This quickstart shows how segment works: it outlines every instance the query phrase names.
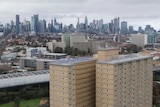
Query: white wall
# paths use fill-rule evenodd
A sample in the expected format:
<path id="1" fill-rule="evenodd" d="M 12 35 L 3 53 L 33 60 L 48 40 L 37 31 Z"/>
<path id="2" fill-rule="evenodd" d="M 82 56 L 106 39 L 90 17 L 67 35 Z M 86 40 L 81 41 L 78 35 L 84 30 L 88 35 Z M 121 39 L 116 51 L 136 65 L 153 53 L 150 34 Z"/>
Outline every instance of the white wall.
<path id="1" fill-rule="evenodd" d="M 131 36 L 131 40 L 132 42 L 131 43 L 141 47 L 144 47 L 145 44 L 146 46 L 147 42 L 147 35 L 145 34 L 132 34 Z"/>

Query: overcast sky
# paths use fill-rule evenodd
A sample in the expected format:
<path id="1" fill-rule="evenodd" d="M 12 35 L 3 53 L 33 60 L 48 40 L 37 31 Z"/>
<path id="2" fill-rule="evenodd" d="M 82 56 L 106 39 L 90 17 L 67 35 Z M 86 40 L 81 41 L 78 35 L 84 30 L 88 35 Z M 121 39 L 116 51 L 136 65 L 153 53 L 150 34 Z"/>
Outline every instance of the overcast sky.
<path id="1" fill-rule="evenodd" d="M 80 17 L 80 22 L 84 22 L 84 16 L 87 16 L 90 23 L 93 19 L 103 19 L 105 23 L 109 23 L 111 19 L 115 18 L 116 17 L 120 17 L 120 21 L 127 21 L 128 25 L 132 25 L 136 28 L 135 29 L 139 26 L 141 26 L 144 28 L 145 25 L 149 24 L 151 25 L 158 30 L 160 29 L 160 0 L 0 0 L 0 22 L 4 24 L 5 23 L 10 23 L 11 19 L 15 21 L 15 15 L 18 14 L 20 15 L 20 20 L 22 23 L 25 19 L 27 20 L 31 20 L 31 16 L 35 14 L 39 14 L 40 19 L 46 19 L 47 21 L 48 22 L 55 17 L 55 19 L 56 17 L 58 22 L 61 22 L 68 25 L 69 23 L 73 23 L 75 25 L 77 22 L 77 17 Z"/>

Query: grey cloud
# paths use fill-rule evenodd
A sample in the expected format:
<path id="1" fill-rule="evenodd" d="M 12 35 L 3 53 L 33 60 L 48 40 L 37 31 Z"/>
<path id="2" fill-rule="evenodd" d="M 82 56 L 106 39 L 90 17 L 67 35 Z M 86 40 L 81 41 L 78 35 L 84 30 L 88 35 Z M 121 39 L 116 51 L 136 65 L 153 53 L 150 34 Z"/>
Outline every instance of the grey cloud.
<path id="1" fill-rule="evenodd" d="M 34 14 L 39 14 L 40 18 L 45 18 L 50 20 L 50 19 L 55 17 L 62 21 L 65 20 L 64 22 L 67 22 L 66 19 L 75 20 L 73 21 L 77 20 L 77 17 L 84 18 L 84 16 L 88 16 L 88 17 L 91 22 L 92 19 L 99 18 L 97 19 L 103 18 L 105 22 L 109 21 L 113 18 L 117 16 L 121 17 L 122 20 L 131 21 L 133 21 L 129 23 L 132 23 L 136 25 L 135 23 L 140 24 L 141 26 L 142 20 L 144 24 L 149 22 L 153 20 L 159 21 L 160 19 L 159 10 L 160 0 L 0 0 L 1 7 L 0 12 L 0 21 L 7 22 L 5 21 L 11 20 L 15 20 L 15 14 L 19 14 L 22 21 L 26 16 L 30 21 L 30 17 Z"/>

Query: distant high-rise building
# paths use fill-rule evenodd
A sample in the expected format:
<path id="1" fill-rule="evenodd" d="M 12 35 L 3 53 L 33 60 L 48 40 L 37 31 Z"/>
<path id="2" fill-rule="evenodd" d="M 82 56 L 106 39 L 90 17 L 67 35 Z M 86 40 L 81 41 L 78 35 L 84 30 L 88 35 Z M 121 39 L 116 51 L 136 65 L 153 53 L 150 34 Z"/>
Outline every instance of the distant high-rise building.
<path id="1" fill-rule="evenodd" d="M 128 34 L 127 22 L 126 21 L 122 21 L 121 24 L 121 34 L 125 34 L 124 35 Z"/>
<path id="2" fill-rule="evenodd" d="M 11 24 L 11 28 L 14 29 L 14 25 L 15 27 L 14 22 L 12 19 Z"/>
<path id="3" fill-rule="evenodd" d="M 142 27 L 139 27 L 138 29 L 138 33 L 144 34 L 142 33 L 144 33 L 144 29 L 143 31 Z"/>
<path id="4" fill-rule="evenodd" d="M 16 15 L 16 33 L 19 34 L 20 26 L 20 22 L 19 15 Z"/>
<path id="5" fill-rule="evenodd" d="M 54 31 L 54 27 L 53 18 L 51 21 L 51 25 L 50 28 L 51 26 L 50 30 L 52 31 L 49 32 L 53 33 Z"/>
<path id="6" fill-rule="evenodd" d="M 85 27 L 86 30 L 88 27 L 88 20 L 86 16 L 85 19 L 85 23 L 84 21 Z"/>
<path id="7" fill-rule="evenodd" d="M 114 34 L 119 34 L 120 32 L 119 21 L 120 23 L 120 18 L 118 17 L 119 18 L 115 18 L 113 21 L 113 26 Z"/>
<path id="8" fill-rule="evenodd" d="M 39 30 L 39 18 L 38 14 L 31 17 L 31 31 L 35 32 L 36 33 L 40 32 L 39 31 L 38 28 Z"/>
<path id="9" fill-rule="evenodd" d="M 146 25 L 145 29 L 145 33 L 147 34 L 151 34 L 155 31 L 154 30 L 151 26 L 152 25 Z"/>
<path id="10" fill-rule="evenodd" d="M 26 21 L 26 19 L 24 23 L 24 28 L 25 32 L 30 32 L 31 30 L 30 25 L 30 21 Z"/>
<path id="11" fill-rule="evenodd" d="M 109 33 L 113 34 L 113 22 L 112 20 L 110 24 L 109 22 Z"/>
<path id="12" fill-rule="evenodd" d="M 22 33 L 20 34 L 24 33 L 24 27 L 23 23 L 20 23 L 19 28 L 19 33 Z"/>
<path id="13" fill-rule="evenodd" d="M 57 21 L 55 17 L 54 20 L 54 27 L 57 23 Z"/>
<path id="14" fill-rule="evenodd" d="M 103 19 L 99 19 L 101 20 L 98 20 L 98 29 L 101 30 L 102 30 L 103 24 Z"/>
<path id="15" fill-rule="evenodd" d="M 39 32 L 41 33 L 45 33 L 46 31 L 46 22 L 43 18 L 43 20 L 40 20 L 39 23 Z"/>
<path id="16" fill-rule="evenodd" d="M 76 28 L 78 31 L 80 27 L 79 16 L 78 18 Z"/>
<path id="17" fill-rule="evenodd" d="M 133 26 L 129 26 L 129 34 L 134 34 L 134 30 Z"/>

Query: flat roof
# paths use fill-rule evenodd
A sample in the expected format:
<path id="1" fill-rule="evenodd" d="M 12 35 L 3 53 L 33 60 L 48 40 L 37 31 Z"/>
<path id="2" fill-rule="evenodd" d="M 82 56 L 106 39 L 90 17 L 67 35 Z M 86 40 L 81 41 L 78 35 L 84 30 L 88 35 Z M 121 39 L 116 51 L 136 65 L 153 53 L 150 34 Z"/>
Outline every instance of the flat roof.
<path id="1" fill-rule="evenodd" d="M 144 56 L 137 54 L 132 54 L 128 55 L 120 55 L 118 59 L 111 60 L 105 61 L 99 61 L 96 63 L 100 63 L 113 64 L 117 64 L 126 62 L 130 62 L 131 61 L 143 59 L 152 58 L 151 56 Z"/>
<path id="2" fill-rule="evenodd" d="M 68 54 L 62 53 L 42 53 L 42 55 L 46 55 L 53 56 L 61 56 L 66 55 Z"/>
<path id="3" fill-rule="evenodd" d="M 110 50 L 119 50 L 119 48 L 117 47 L 101 47 L 97 49 L 101 51 Z"/>
<path id="4" fill-rule="evenodd" d="M 56 61 L 56 59 L 49 59 L 43 58 L 31 57 L 22 57 L 19 59 L 26 59 L 30 60 L 43 61 Z"/>
<path id="5" fill-rule="evenodd" d="M 39 60 L 39 58 L 35 60 L 40 61 L 45 61 L 52 62 L 53 60 L 53 62 L 57 60 L 55 59 L 46 59 L 40 58 Z"/>
<path id="6" fill-rule="evenodd" d="M 50 64 L 56 65 L 60 65 L 69 66 L 74 65 L 78 63 L 89 61 L 91 61 L 96 60 L 91 57 L 78 57 L 76 58 L 68 58 L 70 59 L 67 58 L 58 60 Z"/>

